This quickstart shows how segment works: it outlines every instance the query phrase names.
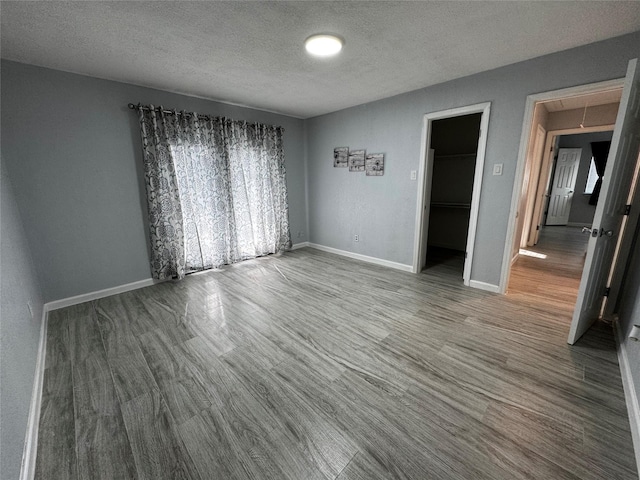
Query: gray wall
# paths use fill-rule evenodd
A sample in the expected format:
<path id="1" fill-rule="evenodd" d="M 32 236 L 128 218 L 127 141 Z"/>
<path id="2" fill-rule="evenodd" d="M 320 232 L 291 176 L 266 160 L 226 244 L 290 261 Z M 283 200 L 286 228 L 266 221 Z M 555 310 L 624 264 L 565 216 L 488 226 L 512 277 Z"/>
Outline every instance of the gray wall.
<path id="1" fill-rule="evenodd" d="M 280 125 L 285 128 L 285 152 L 292 238 L 294 243 L 307 240 L 307 226 L 303 121 L 295 118 L 109 81 L 11 62 L 3 61 L 1 74 L 2 90 L 2 154 L 15 188 L 16 201 L 20 208 L 26 235 L 30 242 L 46 302 L 150 278 L 147 241 L 147 226 L 139 128 L 136 114 L 127 108 L 128 102 L 152 104 L 244 120 Z"/>
<path id="2" fill-rule="evenodd" d="M 35 370 L 42 316 L 43 300 L 17 206 L 14 199 L 12 187 L 2 162 L 0 169 L 0 229 L 2 234 L 0 245 L 0 262 L 2 274 L 0 278 L 0 363 L 2 367 L 0 372 L 0 479 L 17 479 L 19 475 Z M 29 313 L 28 302 L 32 307 L 33 315 Z"/>
<path id="3" fill-rule="evenodd" d="M 584 134 L 566 135 L 560 137 L 559 148 L 580 148 L 582 149 L 580 162 L 575 187 L 575 193 L 572 201 L 569 219 L 569 223 L 578 223 L 586 225 L 591 225 L 596 206 L 589 204 L 590 195 L 585 195 L 584 191 L 589 171 L 592 156 L 590 142 L 611 141 L 613 133 L 610 131 Z"/>
<path id="4" fill-rule="evenodd" d="M 492 102 L 475 253 L 471 275 L 472 279 L 498 285 L 500 278 L 501 267 L 509 216 L 526 96 L 535 93 L 623 77 L 629 60 L 640 56 L 640 31 L 618 38 L 538 58 L 326 115 L 308 120 L 309 219 L 312 242 L 408 265 L 412 263 L 417 182 L 410 180 L 410 170 L 418 170 L 422 127 L 424 114 L 488 101 Z M 385 153 L 385 174 L 381 177 L 366 177 L 361 173 L 353 173 L 332 166 L 332 151 L 338 145 Z M 496 163 L 504 163 L 503 176 L 492 176 L 492 166 Z M 353 241 L 353 233 L 361 235 L 358 244 Z"/>

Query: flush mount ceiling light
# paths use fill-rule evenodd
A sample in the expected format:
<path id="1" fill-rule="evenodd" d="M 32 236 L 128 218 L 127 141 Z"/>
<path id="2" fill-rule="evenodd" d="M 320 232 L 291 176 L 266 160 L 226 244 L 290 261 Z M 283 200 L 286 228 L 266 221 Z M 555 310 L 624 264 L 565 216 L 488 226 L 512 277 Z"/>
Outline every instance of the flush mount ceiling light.
<path id="1" fill-rule="evenodd" d="M 305 48 L 311 55 L 322 57 L 326 57 L 335 55 L 341 51 L 343 44 L 343 40 L 336 36 L 325 34 L 319 34 L 311 36 L 305 40 Z"/>

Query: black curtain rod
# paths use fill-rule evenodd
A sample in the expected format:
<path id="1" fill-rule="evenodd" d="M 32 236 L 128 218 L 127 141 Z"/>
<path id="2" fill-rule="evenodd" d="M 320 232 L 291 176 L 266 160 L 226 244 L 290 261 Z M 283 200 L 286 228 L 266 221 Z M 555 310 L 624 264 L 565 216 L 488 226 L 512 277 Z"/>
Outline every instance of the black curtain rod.
<path id="1" fill-rule="evenodd" d="M 192 113 L 181 111 L 168 110 L 166 109 L 161 110 L 159 106 L 153 109 L 159 112 L 161 111 L 166 114 L 179 115 L 192 116 Z M 150 111 L 151 107 L 140 104 L 129 103 L 127 108 L 134 110 L 143 110 Z M 224 120 L 232 120 L 227 117 L 216 116 L 201 114 L 200 117 L 205 118 L 209 118 L 211 119 L 216 118 Z M 284 128 L 280 126 L 275 127 L 281 129 L 284 133 Z M 255 125 L 260 125 L 269 126 L 269 125 L 258 123 Z M 244 121 L 245 124 L 249 122 Z"/>
<path id="2" fill-rule="evenodd" d="M 136 105 L 132 103 L 129 103 L 128 106 L 129 109 L 138 110 L 143 110 L 150 111 L 151 109 L 150 107 L 141 105 L 141 104 Z M 192 115 L 190 113 L 186 112 L 176 111 L 164 109 L 162 112 L 166 114 L 190 115 Z M 159 111 L 160 111 L 160 110 L 159 106 L 153 110 Z"/>

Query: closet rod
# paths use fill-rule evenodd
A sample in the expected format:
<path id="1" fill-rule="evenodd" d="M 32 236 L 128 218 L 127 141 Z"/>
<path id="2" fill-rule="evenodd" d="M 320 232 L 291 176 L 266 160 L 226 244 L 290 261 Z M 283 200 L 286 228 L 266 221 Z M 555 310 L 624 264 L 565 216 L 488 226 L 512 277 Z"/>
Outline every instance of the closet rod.
<path id="1" fill-rule="evenodd" d="M 472 156 L 476 157 L 477 156 L 477 152 L 472 152 L 474 153 L 451 154 L 444 154 L 438 155 L 440 154 L 436 153 L 433 155 L 438 158 L 442 158 L 463 157 L 468 157 Z"/>

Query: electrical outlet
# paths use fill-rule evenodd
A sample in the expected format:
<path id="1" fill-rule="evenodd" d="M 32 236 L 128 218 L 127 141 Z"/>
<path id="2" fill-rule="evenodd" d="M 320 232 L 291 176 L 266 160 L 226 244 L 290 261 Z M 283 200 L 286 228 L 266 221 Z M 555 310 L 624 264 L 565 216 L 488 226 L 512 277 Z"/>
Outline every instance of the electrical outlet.
<path id="1" fill-rule="evenodd" d="M 410 173 L 410 179 L 412 180 L 416 180 L 417 178 L 417 172 L 416 170 L 412 170 Z"/>
<path id="2" fill-rule="evenodd" d="M 302 233 L 303 232 L 299 231 L 297 233 L 297 238 L 301 238 L 302 237 Z"/>
<path id="3" fill-rule="evenodd" d="M 357 234 L 354 235 L 354 240 L 355 242 L 359 242 L 359 235 Z"/>

